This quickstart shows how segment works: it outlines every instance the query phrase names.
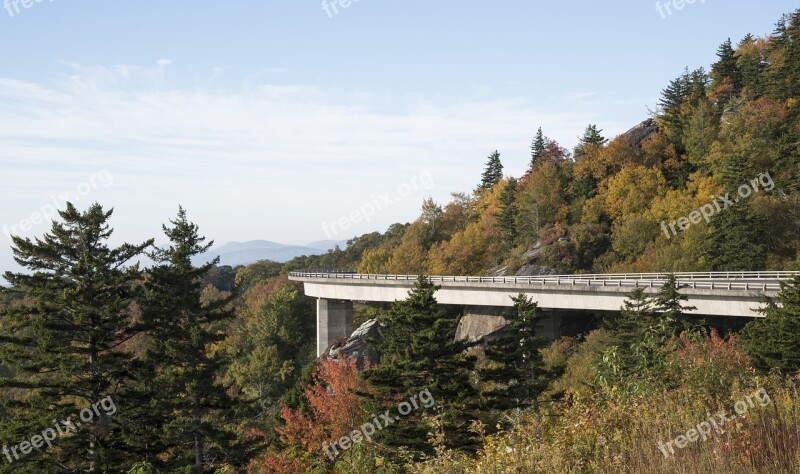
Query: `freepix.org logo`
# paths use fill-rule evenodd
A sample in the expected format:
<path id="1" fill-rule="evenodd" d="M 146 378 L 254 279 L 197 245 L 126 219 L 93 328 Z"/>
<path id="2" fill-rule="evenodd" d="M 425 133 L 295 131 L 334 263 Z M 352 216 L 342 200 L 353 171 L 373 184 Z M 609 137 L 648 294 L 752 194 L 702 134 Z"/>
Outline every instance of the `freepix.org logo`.
<path id="1" fill-rule="evenodd" d="M 11 18 L 21 13 L 23 9 L 28 9 L 32 8 L 35 4 L 42 3 L 46 1 L 51 2 L 55 0 L 4 0 L 4 8 L 8 13 Z"/>
<path id="2" fill-rule="evenodd" d="M 331 18 L 340 13 L 339 8 L 346 9 L 350 7 L 354 2 L 358 2 L 360 0 L 322 0 L 322 8 L 325 13 Z"/>
<path id="3" fill-rule="evenodd" d="M 697 0 L 668 0 L 662 3 L 660 0 L 655 2 L 656 9 L 664 20 L 673 15 L 673 10 L 678 11 L 682 10 L 686 5 L 690 5 L 695 4 Z M 699 0 L 701 3 L 705 3 L 706 0 Z"/>
<path id="4" fill-rule="evenodd" d="M 74 204 L 80 201 L 94 190 L 101 188 L 108 188 L 114 184 L 114 178 L 107 169 L 104 169 L 90 176 L 84 181 L 78 184 L 73 191 L 68 191 L 61 194 L 51 196 L 51 203 L 47 203 L 27 217 L 14 224 L 10 225 L 6 224 L 2 226 L 2 232 L 11 242 L 13 236 L 31 231 L 37 225 L 50 222 L 58 213 L 59 209 L 63 209 L 67 202 L 71 202 Z"/>

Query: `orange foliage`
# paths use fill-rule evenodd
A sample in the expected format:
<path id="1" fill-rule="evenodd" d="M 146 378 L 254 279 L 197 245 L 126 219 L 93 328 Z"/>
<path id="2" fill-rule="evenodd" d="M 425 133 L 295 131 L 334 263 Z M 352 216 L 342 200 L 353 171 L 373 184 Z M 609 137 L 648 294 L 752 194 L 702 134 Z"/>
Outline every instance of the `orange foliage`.
<path id="1" fill-rule="evenodd" d="M 281 416 L 285 422 L 285 427 L 276 429 L 286 443 L 293 445 L 300 446 L 309 453 L 322 453 L 321 446 L 323 442 L 338 438 L 349 433 L 362 423 L 365 414 L 360 407 L 361 398 L 356 392 L 364 393 L 369 390 L 368 384 L 360 378 L 357 362 L 355 358 L 349 360 L 343 359 L 336 360 L 322 359 L 314 377 L 314 383 L 305 390 L 305 396 L 309 403 L 311 413 L 308 415 L 301 410 L 281 409 Z"/>

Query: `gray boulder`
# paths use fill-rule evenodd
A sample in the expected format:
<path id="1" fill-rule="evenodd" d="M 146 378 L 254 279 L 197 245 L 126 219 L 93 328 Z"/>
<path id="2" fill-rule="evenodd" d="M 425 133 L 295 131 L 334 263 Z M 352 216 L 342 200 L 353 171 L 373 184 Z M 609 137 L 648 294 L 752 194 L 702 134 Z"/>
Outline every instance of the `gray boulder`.
<path id="1" fill-rule="evenodd" d="M 352 358 L 356 358 L 359 369 L 364 369 L 366 361 L 372 366 L 377 365 L 380 361 L 380 354 L 369 346 L 366 340 L 371 339 L 381 340 L 379 332 L 379 325 L 376 319 L 372 319 L 367 321 L 354 331 L 352 334 L 344 343 L 332 345 L 326 352 L 325 357 L 330 358 L 336 358 L 343 356 L 348 359 Z"/>

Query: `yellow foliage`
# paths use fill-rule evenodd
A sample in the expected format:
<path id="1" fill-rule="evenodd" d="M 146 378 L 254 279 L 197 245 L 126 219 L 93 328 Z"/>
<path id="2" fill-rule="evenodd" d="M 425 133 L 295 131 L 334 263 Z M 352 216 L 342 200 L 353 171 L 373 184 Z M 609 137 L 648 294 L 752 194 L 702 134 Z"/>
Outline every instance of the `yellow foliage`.
<path id="1" fill-rule="evenodd" d="M 667 188 L 666 180 L 658 169 L 647 168 L 641 165 L 625 166 L 619 173 L 608 179 L 604 188 L 605 198 L 604 202 L 606 214 L 613 220 L 624 218 L 633 214 L 639 214 L 646 210 L 654 198 L 665 193 Z"/>
<path id="2" fill-rule="evenodd" d="M 389 273 L 389 263 L 391 256 L 390 252 L 385 247 L 376 247 L 378 248 L 367 249 L 364 253 L 358 268 L 358 272 L 362 274 L 382 274 Z"/>

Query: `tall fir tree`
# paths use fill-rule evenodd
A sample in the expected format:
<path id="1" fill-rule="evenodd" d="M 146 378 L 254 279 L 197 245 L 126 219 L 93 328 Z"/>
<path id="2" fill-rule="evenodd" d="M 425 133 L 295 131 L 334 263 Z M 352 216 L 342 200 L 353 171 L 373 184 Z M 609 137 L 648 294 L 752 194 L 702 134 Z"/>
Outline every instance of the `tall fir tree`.
<path id="1" fill-rule="evenodd" d="M 493 410 L 505 410 L 532 406 L 536 407 L 539 394 L 545 389 L 547 382 L 543 361 L 540 350 L 547 345 L 547 339 L 536 335 L 536 319 L 537 304 L 523 293 L 511 298 L 514 304 L 512 310 L 506 317 L 508 324 L 502 331 L 501 336 L 486 343 L 485 353 L 488 364 L 479 371 L 480 379 L 491 387 L 482 394 L 485 400 L 484 407 Z"/>
<path id="2" fill-rule="evenodd" d="M 684 184 L 692 172 L 701 169 L 707 173 L 711 172 L 707 157 L 717 136 L 718 124 L 718 118 L 712 112 L 707 100 L 702 100 L 696 107 L 692 107 L 688 120 L 684 129 L 683 143 L 688 157 L 688 166 L 679 175 L 679 181 Z"/>
<path id="3" fill-rule="evenodd" d="M 659 102 L 660 113 L 659 116 L 660 121 L 664 128 L 665 135 L 674 146 L 679 153 L 683 152 L 682 144 L 683 126 L 682 110 L 683 104 L 689 99 L 691 92 L 691 78 L 687 67 L 683 73 L 677 78 L 671 81 L 667 87 L 662 92 L 662 96 Z"/>
<path id="4" fill-rule="evenodd" d="M 574 148 L 574 156 L 577 161 L 585 155 L 585 148 L 591 146 L 600 147 L 605 145 L 608 141 L 602 134 L 603 131 L 593 124 L 589 124 L 585 130 L 583 136 L 580 137 L 578 145 Z"/>
<path id="5" fill-rule="evenodd" d="M 740 340 L 751 357 L 755 366 L 763 372 L 776 371 L 787 375 L 792 374 L 800 370 L 800 276 L 796 276 L 790 281 L 781 283 L 781 289 L 776 302 L 770 301 L 760 310 L 765 318 L 755 319 L 749 322 L 740 335 Z"/>
<path id="6" fill-rule="evenodd" d="M 590 156 L 597 156 L 588 154 L 593 149 L 599 149 L 605 146 L 608 141 L 602 134 L 602 130 L 598 129 L 597 125 L 588 125 L 574 150 L 574 158 L 576 163 L 586 159 Z M 595 177 L 592 173 L 587 173 L 580 179 L 575 178 L 570 185 L 569 190 L 572 197 L 577 200 L 582 198 L 586 199 L 594 197 L 597 193 L 597 181 Z"/>
<path id="7" fill-rule="evenodd" d="M 503 179 L 503 166 L 500 159 L 500 153 L 496 151 L 489 156 L 484 173 L 482 175 L 482 179 L 480 189 L 490 189 Z"/>
<path id="8" fill-rule="evenodd" d="M 661 340 L 658 342 L 663 343 L 665 338 L 673 335 L 677 335 L 682 331 L 699 332 L 704 325 L 704 320 L 685 314 L 698 308 L 683 303 L 689 298 L 679 292 L 684 289 L 689 285 L 678 283 L 676 276 L 670 273 L 666 277 L 663 285 L 652 299 L 653 309 L 658 319 L 656 327 L 651 326 L 651 333 L 655 332 Z"/>
<path id="9" fill-rule="evenodd" d="M 196 267 L 192 260 L 207 251 L 214 242 L 205 243 L 205 238 L 198 234 L 198 227 L 187 219 L 184 209 L 180 208 L 176 219 L 170 221 L 171 227 L 164 225 L 163 230 L 170 242 L 168 247 L 154 250 L 151 257 L 156 263 L 149 273 L 146 283 L 146 298 L 142 305 L 142 318 L 152 338 L 152 348 L 147 355 L 147 366 L 154 367 L 151 383 L 153 400 L 152 409 L 163 417 L 160 421 L 161 431 L 159 440 L 165 451 L 157 458 L 169 470 L 191 470 L 197 474 L 215 471 L 226 462 L 242 465 L 245 461 L 236 444 L 236 437 L 225 426 L 226 418 L 235 412 L 236 404 L 219 381 L 225 370 L 226 362 L 212 347 L 225 339 L 225 326 L 233 317 L 233 313 L 228 307 L 232 297 L 219 299 L 204 304 L 201 300 L 203 288 L 202 279 L 220 259 Z"/>
<path id="10" fill-rule="evenodd" d="M 27 273 L 5 272 L 5 279 L 13 286 L 11 291 L 25 294 L 26 302 L 3 310 L 4 329 L 0 339 L 0 360 L 14 370 L 14 377 L 0 379 L 0 388 L 15 390 L 17 396 L 8 401 L 0 433 L 0 444 L 13 445 L 46 428 L 73 431 L 61 422 L 71 419 L 77 429 L 68 435 L 57 437 L 54 448 L 37 450 L 12 462 L 14 472 L 118 472 L 128 469 L 135 459 L 120 435 L 124 426 L 141 422 L 131 416 L 132 408 L 142 403 L 129 389 L 135 360 L 125 346 L 140 330 L 134 322 L 133 304 L 142 275 L 137 265 L 124 266 L 142 254 L 152 241 L 137 245 L 124 244 L 115 248 L 108 247 L 107 243 L 113 232 L 108 223 L 114 210 L 106 211 L 97 203 L 80 213 L 72 203 L 67 203 L 65 210 L 59 212 L 60 221 L 53 221 L 50 233 L 35 239 L 13 237 L 13 253 L 16 261 Z M 98 410 L 95 416 L 83 417 L 85 409 L 104 400 L 110 410 Z"/>
<path id="11" fill-rule="evenodd" d="M 740 75 L 742 89 L 747 91 L 747 97 L 760 97 L 764 92 L 764 73 L 768 63 L 760 47 L 758 46 L 759 42 L 753 35 L 748 34 L 738 43 L 736 53 L 737 65 Z"/>
<path id="12" fill-rule="evenodd" d="M 800 43 L 800 8 L 791 13 L 784 16 L 779 22 L 769 40 L 769 59 L 766 71 L 766 92 L 771 99 L 784 103 L 790 99 L 796 99 L 800 94 Z"/>
<path id="13" fill-rule="evenodd" d="M 497 224 L 503 239 L 503 248 L 507 251 L 514 247 L 516 244 L 518 234 L 517 229 L 517 222 L 519 211 L 517 204 L 517 198 L 518 182 L 515 178 L 511 177 L 501 193 L 499 197 L 500 201 L 500 209 L 497 215 Z"/>
<path id="14" fill-rule="evenodd" d="M 380 432 L 380 442 L 393 448 L 406 447 L 418 456 L 423 453 L 432 454 L 432 446 L 426 441 L 429 432 L 436 431 L 444 435 L 443 443 L 446 447 L 460 449 L 474 449 L 477 441 L 468 428 L 477 404 L 477 392 L 471 382 L 471 375 L 475 368 L 476 358 L 464 352 L 475 343 L 454 340 L 458 321 L 457 315 L 441 309 L 434 296 L 438 288 L 426 276 L 419 276 L 407 299 L 393 304 L 390 310 L 379 317 L 381 340 L 374 340 L 370 343 L 381 355 L 380 365 L 364 372 L 364 377 L 375 389 L 375 398 L 392 408 L 428 389 L 436 401 L 435 405 L 428 408 L 421 406 Z M 437 426 L 424 423 L 434 418 L 438 421 Z"/>
<path id="15" fill-rule="evenodd" d="M 712 66 L 711 74 L 712 80 L 712 86 L 718 95 L 718 105 L 722 112 L 731 99 L 741 92 L 742 86 L 742 80 L 734 49 L 729 37 L 720 47 L 717 52 L 718 60 Z"/>
<path id="16" fill-rule="evenodd" d="M 652 298 L 648 297 L 644 288 L 634 288 L 626 297 L 618 315 L 612 316 L 605 320 L 605 324 L 618 341 L 624 344 L 630 344 L 640 341 L 643 330 L 651 324 L 654 313 Z"/>
<path id="17" fill-rule="evenodd" d="M 612 335 L 616 344 L 620 367 L 627 374 L 633 373 L 642 365 L 642 351 L 640 345 L 647 330 L 654 322 L 653 299 L 646 294 L 644 288 L 636 288 L 627 295 L 619 313 L 604 320 L 605 325 Z"/>
<path id="18" fill-rule="evenodd" d="M 531 159 L 530 170 L 533 170 L 537 165 L 543 156 L 547 146 L 548 140 L 544 135 L 541 127 L 539 127 L 531 145 L 531 153 L 532 157 Z"/>
<path id="19" fill-rule="evenodd" d="M 748 183 L 755 170 L 746 157 L 736 155 L 728 158 L 717 174 L 725 191 L 733 205 L 723 208 L 712 218 L 709 236 L 704 243 L 703 254 L 712 271 L 753 271 L 763 269 L 766 261 L 766 250 L 763 244 L 765 234 L 764 221 L 749 207 L 749 201 L 738 198 L 739 186 Z"/>

